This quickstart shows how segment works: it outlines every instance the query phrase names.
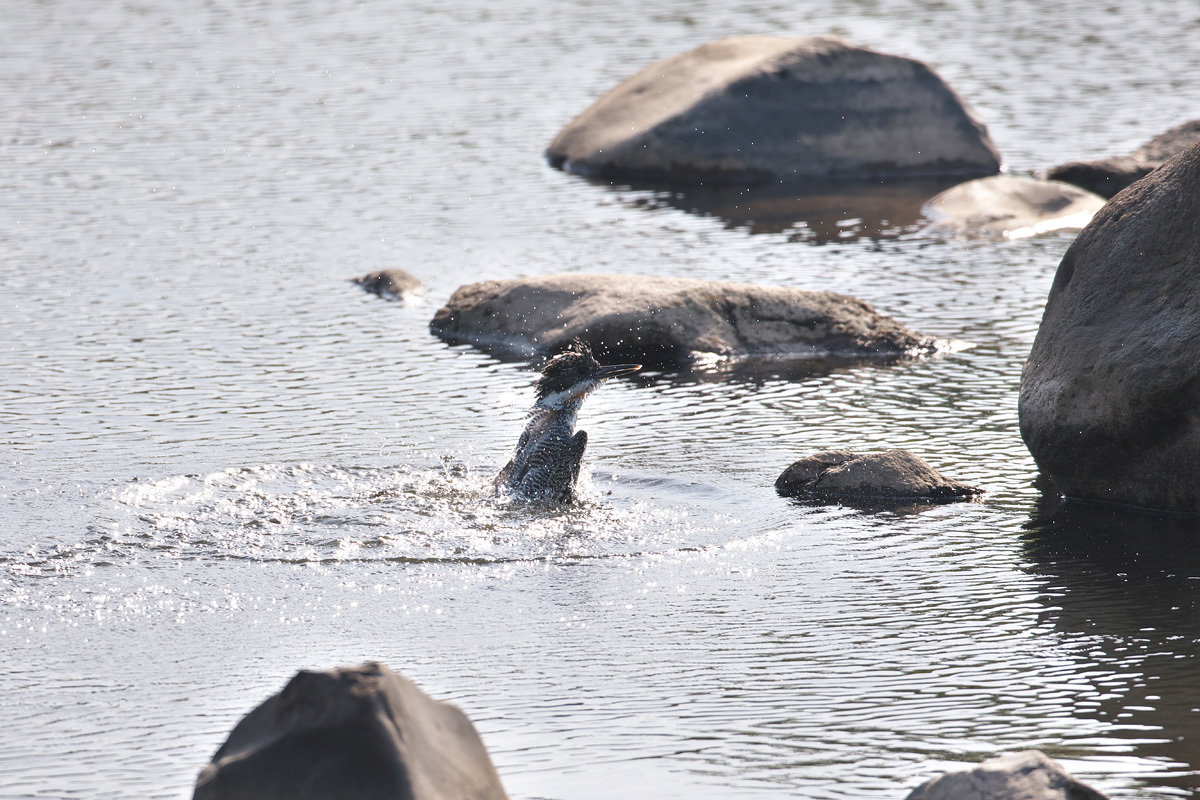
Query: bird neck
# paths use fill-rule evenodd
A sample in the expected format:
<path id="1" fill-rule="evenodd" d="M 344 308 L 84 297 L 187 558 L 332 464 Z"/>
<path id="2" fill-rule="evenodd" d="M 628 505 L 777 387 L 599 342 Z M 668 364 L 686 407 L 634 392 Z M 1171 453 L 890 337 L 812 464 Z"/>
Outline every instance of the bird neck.
<path id="1" fill-rule="evenodd" d="M 531 412 L 531 417 L 540 418 L 554 417 L 559 424 L 566 424 L 573 428 L 575 424 L 579 410 L 583 401 L 582 397 L 568 399 L 562 395 L 553 395 L 538 400 Z"/>

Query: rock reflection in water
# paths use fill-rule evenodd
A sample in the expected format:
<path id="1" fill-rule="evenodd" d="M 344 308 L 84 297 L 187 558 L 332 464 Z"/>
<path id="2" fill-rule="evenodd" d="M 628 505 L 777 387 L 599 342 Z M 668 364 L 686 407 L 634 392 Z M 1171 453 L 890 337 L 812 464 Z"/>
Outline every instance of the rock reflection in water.
<path id="1" fill-rule="evenodd" d="M 959 177 L 880 181 L 809 181 L 740 186 L 688 186 L 650 183 L 628 184 L 609 184 L 614 191 L 633 194 L 626 199 L 632 206 L 650 209 L 673 208 L 704 217 L 715 217 L 723 220 L 727 228 L 742 228 L 753 234 L 787 234 L 788 240 L 815 243 L 831 243 L 862 239 L 875 240 L 893 239 L 924 226 L 921 210 L 923 204 L 942 191 L 961 182 Z"/>
<path id="2" fill-rule="evenodd" d="M 915 359 L 907 354 L 884 354 L 861 358 L 834 356 L 814 358 L 769 355 L 765 356 L 723 357 L 703 353 L 695 362 L 661 366 L 616 379 L 642 387 L 724 383 L 757 386 L 779 381 L 795 383 L 855 370 L 884 368 Z M 497 362 L 523 364 L 530 372 L 536 372 L 546 357 L 532 350 L 522 351 L 507 344 L 483 339 L 466 343 L 450 343 L 449 348 L 460 351 L 478 350 Z M 943 354 L 969 349 L 975 345 L 961 341 L 937 340 L 935 354 L 915 358 L 935 358 Z M 481 363 L 480 368 L 492 369 L 494 362 Z M 646 355 L 635 353 L 629 357 Z"/>
<path id="3" fill-rule="evenodd" d="M 631 376 L 627 379 L 639 386 L 648 387 L 658 385 L 681 386 L 714 383 L 742 383 L 759 386 L 778 381 L 799 382 L 828 376 L 836 372 L 861 368 L 867 369 L 894 364 L 902 360 L 902 356 L 882 356 L 868 360 L 832 357 L 824 358 L 749 357 L 745 358 L 718 358 L 673 370 L 651 370 Z"/>
<path id="4" fill-rule="evenodd" d="M 1076 699 L 1077 713 L 1117 725 L 1114 736 L 1131 739 L 1139 756 L 1187 765 L 1200 762 L 1200 626 L 1200 517 L 1149 513 L 1124 507 L 1065 501 L 1054 494 L 1045 494 L 1025 527 L 1024 549 L 1031 571 L 1046 578 L 1047 607 L 1043 616 L 1065 635 L 1067 644 L 1095 668 L 1086 671 L 1096 691 Z M 1200 776 L 1194 771 L 1181 771 L 1159 781 L 1192 792 L 1200 791 Z"/>

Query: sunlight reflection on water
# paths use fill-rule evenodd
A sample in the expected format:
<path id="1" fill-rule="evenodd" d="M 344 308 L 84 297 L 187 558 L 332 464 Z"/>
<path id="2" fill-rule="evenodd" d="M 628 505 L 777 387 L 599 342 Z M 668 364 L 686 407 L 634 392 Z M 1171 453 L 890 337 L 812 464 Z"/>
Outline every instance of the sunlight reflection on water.
<path id="1" fill-rule="evenodd" d="M 827 33 L 929 61 L 985 118 L 1014 175 L 1070 159 L 1122 152 L 1193 114 L 1200 101 L 1196 9 L 1182 0 L 1150 8 L 1014 3 L 841 2 L 777 6 L 504 4 L 457 1 L 421 8 L 403 4 L 154 7 L 74 3 L 13 5 L 0 20 L 7 91 L 0 94 L 0 234 L 5 252 L 0 310 L 0 503 L 8 522 L 0 555 L 0 795 L 105 798 L 181 797 L 235 721 L 298 670 L 380 658 L 473 716 L 514 798 L 715 797 L 897 798 L 926 777 L 1003 750 L 1038 746 L 1114 797 L 1168 797 L 1196 790 L 1197 662 L 1195 539 L 1175 523 L 1063 511 L 1034 487 L 1035 469 L 1017 433 L 1016 387 L 1066 235 L 998 243 L 926 237 L 907 200 L 889 195 L 730 197 L 708 192 L 598 186 L 548 169 L 540 152 L 560 125 L 636 66 L 730 32 Z M 488 482 L 519 436 L 535 376 L 526 366 L 439 341 L 426 329 L 433 312 L 462 282 L 561 271 L 648 273 L 826 289 L 857 295 L 921 333 L 974 343 L 971 349 L 898 365 L 649 376 L 609 383 L 588 402 L 590 498 L 556 514 L 495 501 Z M 911 448 L 949 475 L 988 489 L 982 501 L 914 511 L 806 507 L 777 498 L 771 484 L 788 462 L 817 450 Z M 404 267 L 427 283 L 426 297 L 408 305 L 384 303 L 346 280 L 385 267 Z"/>

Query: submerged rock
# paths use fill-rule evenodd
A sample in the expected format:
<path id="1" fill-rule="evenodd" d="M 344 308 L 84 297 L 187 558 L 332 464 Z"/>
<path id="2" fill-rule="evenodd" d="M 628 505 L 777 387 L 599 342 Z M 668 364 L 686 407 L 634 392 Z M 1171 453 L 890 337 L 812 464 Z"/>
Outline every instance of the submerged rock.
<path id="1" fill-rule="evenodd" d="M 545 152 L 551 164 L 577 174 L 610 178 L 665 179 L 693 182 L 745 182 L 819 177 L 862 178 L 996 173 L 1000 158 L 983 125 L 961 99 L 923 62 L 856 47 L 831 37 L 796 38 L 741 36 L 717 40 L 651 65 L 616 86 L 563 128 Z"/>
<path id="2" fill-rule="evenodd" d="M 1193 120 L 1170 129 L 1148 141 L 1128 155 L 1085 161 L 1071 162 L 1056 166 L 1047 171 L 1046 178 L 1073 184 L 1106 198 L 1111 198 L 1128 186 L 1144 177 L 1170 159 L 1200 142 L 1200 120 Z"/>
<path id="3" fill-rule="evenodd" d="M 601 357 L 662 367 L 684 366 L 709 357 L 780 357 L 811 360 L 838 359 L 901 358 L 932 352 L 938 347 L 935 339 L 915 333 L 856 298 L 840 294 L 738 283 L 630 275 L 560 274 L 540 277 L 489 281 L 461 286 L 431 320 L 431 331 L 446 339 L 514 352 L 527 356 L 561 351 L 576 337 L 587 343 Z"/>
<path id="4" fill-rule="evenodd" d="M 982 493 L 981 489 L 944 477 L 918 456 L 904 450 L 891 450 L 886 452 L 860 455 L 845 451 L 822 452 L 796 461 L 781 474 L 775 484 L 777 492 L 784 496 L 830 501 L 874 499 L 947 501 L 966 498 Z"/>
<path id="5" fill-rule="evenodd" d="M 1021 434 L 1039 466 L 1067 496 L 1187 512 L 1200 512 L 1200 347 L 1200 226 L 1200 144 L 1172 160 L 1110 201 L 1072 243 L 1059 265 L 1032 350 L 1022 373 L 1019 408 Z"/>
<path id="6" fill-rule="evenodd" d="M 396 268 L 378 271 L 353 279 L 352 282 L 358 285 L 366 291 L 376 294 L 385 299 L 396 301 L 404 301 L 418 296 L 424 292 L 424 287 L 420 280 L 405 270 Z"/>
<path id="7" fill-rule="evenodd" d="M 323 672 L 300 671 L 282 690 L 241 719 L 198 778 L 193 800 L 327 800 L 334 797 L 349 800 L 506 800 L 506 795 L 483 744 L 469 719 L 457 707 L 430 699 L 411 682 L 381 664 L 373 663 Z"/>
<path id="8" fill-rule="evenodd" d="M 1106 202 L 1104 198 L 1067 183 L 1004 175 L 998 175 L 964 182 L 938 194 L 925 204 L 923 212 L 932 222 L 929 230 L 936 233 L 1021 238 L 1051 231 L 1082 229 Z"/>
<path id="9" fill-rule="evenodd" d="M 1107 796 L 1079 781 L 1067 772 L 1056 762 L 1039 751 L 1032 750 L 1002 755 L 986 761 L 971 770 L 950 773 L 926 782 L 912 791 L 905 800 L 1107 800 Z"/>

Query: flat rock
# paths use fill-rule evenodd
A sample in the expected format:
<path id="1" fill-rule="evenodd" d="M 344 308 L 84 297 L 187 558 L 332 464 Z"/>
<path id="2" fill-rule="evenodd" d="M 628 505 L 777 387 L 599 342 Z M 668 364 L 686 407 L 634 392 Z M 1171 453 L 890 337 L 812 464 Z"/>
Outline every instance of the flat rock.
<path id="1" fill-rule="evenodd" d="M 790 465 L 778 478 L 775 485 L 777 491 L 784 496 L 828 501 L 878 499 L 945 501 L 967 498 L 983 492 L 978 488 L 944 477 L 918 456 L 906 450 L 891 450 L 885 452 L 860 455 L 845 451 L 822 452 L 799 460 Z"/>
<path id="2" fill-rule="evenodd" d="M 905 800 L 1107 800 L 1107 796 L 1079 781 L 1067 772 L 1056 762 L 1039 751 L 1024 751 L 1004 755 L 988 760 L 969 770 L 950 773 L 926 782 L 912 791 Z"/>
<path id="3" fill-rule="evenodd" d="M 1108 202 L 1070 246 L 1059 265 L 1032 350 L 1022 373 L 1019 408 L 1021 434 L 1042 471 L 1068 496 L 1186 512 L 1200 512 L 1200 358 L 1200 226 L 1200 144 L 1173 159 Z"/>
<path id="4" fill-rule="evenodd" d="M 957 235 L 1022 238 L 1052 231 L 1082 229 L 1105 203 L 1105 198 L 1064 182 L 1003 175 L 997 175 L 968 181 L 941 192 L 926 203 L 922 211 L 932 223 L 928 231 Z"/>
<path id="5" fill-rule="evenodd" d="M 432 700 L 405 678 L 375 663 L 323 672 L 300 671 L 281 692 L 266 700 L 238 723 L 196 781 L 194 800 L 401 800 L 506 800 L 506 795 L 483 744 L 469 719 L 456 706 Z"/>
<path id="6" fill-rule="evenodd" d="M 604 358 L 670 368 L 722 357 L 778 357 L 794 359 L 893 359 L 931 353 L 939 346 L 935 339 L 915 333 L 856 298 L 833 293 L 738 283 L 631 275 L 559 274 L 540 277 L 489 281 L 461 286 L 435 315 L 430 330 L 443 338 L 530 356 L 560 351 L 577 336 Z"/>
<path id="7" fill-rule="evenodd" d="M 906 177 L 948 174 L 983 175 L 998 172 L 1000 159 L 984 125 L 962 99 L 923 62 L 856 47 L 832 37 L 791 38 L 762 36 L 740 36 L 717 40 L 651 65 L 616 86 L 563 128 L 545 152 L 551 164 L 577 174 L 609 178 L 660 179 L 689 182 L 754 182 L 821 177 L 852 178 Z"/>
<path id="8" fill-rule="evenodd" d="M 423 293 L 424 287 L 420 280 L 405 270 L 395 268 L 377 271 L 353 279 L 352 282 L 358 285 L 365 290 L 388 300 L 403 301 L 411 299 Z"/>
<path id="9" fill-rule="evenodd" d="M 1106 198 L 1111 198 L 1128 186 L 1144 177 L 1170 159 L 1200 142 L 1200 120 L 1193 120 L 1170 129 L 1148 141 L 1127 155 L 1084 161 L 1070 162 L 1056 166 L 1047 171 L 1046 178 L 1073 184 Z"/>

